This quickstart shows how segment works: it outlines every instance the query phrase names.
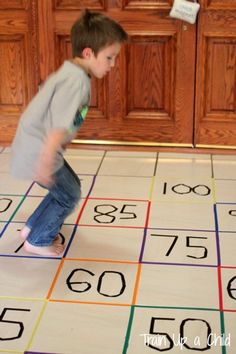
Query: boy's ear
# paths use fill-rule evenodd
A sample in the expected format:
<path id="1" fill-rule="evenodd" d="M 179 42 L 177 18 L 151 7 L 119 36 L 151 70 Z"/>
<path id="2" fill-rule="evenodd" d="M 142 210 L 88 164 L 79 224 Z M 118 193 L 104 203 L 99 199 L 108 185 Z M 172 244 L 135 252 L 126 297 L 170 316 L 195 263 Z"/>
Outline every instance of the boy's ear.
<path id="1" fill-rule="evenodd" d="M 84 59 L 89 59 L 91 57 L 92 53 L 92 49 L 87 47 L 88 48 L 85 48 L 83 49 L 82 54 Z"/>

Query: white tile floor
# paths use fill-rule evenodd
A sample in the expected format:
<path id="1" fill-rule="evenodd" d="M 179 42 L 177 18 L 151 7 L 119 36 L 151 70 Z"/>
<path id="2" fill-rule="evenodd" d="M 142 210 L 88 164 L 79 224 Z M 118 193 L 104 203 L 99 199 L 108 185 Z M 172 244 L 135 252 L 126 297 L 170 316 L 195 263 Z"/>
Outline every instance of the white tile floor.
<path id="1" fill-rule="evenodd" d="M 61 240 L 67 245 L 63 257 L 41 257 L 28 254 L 22 250 L 19 232 L 27 218 L 45 195 L 45 190 L 34 184 L 13 179 L 9 174 L 10 149 L 0 148 L 0 349 L 0 353 L 83 354 L 150 354 L 164 351 L 170 354 L 208 352 L 215 354 L 236 354 L 236 346 L 236 157 L 232 156 L 143 152 L 68 150 L 65 157 L 82 180 L 83 196 L 75 212 L 68 217 L 61 231 Z"/>

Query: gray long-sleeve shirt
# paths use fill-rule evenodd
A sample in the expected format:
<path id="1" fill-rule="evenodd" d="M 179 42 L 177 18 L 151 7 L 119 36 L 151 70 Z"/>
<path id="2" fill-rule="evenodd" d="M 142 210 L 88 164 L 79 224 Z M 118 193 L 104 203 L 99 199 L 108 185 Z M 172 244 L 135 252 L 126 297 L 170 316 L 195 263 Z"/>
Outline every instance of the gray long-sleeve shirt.
<path id="1" fill-rule="evenodd" d="M 48 134 L 53 130 L 62 129 L 68 132 L 64 144 L 69 143 L 76 134 L 86 115 L 90 97 L 90 79 L 86 72 L 80 67 L 69 61 L 65 61 L 63 65 L 54 73 L 49 77 L 43 86 L 30 103 L 22 115 L 17 130 L 12 146 L 11 171 L 12 175 L 19 178 L 33 180 L 39 157 Z M 57 171 L 63 164 L 63 156 L 62 158 L 63 147 L 57 153 L 53 169 L 53 173 Z"/>

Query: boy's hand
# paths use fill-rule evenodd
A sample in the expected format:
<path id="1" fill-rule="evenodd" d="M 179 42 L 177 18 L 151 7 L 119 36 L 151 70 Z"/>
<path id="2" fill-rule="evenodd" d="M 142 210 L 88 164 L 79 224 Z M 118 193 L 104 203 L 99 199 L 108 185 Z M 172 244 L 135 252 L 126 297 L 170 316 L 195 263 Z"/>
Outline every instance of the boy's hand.
<path id="1" fill-rule="evenodd" d="M 60 131 L 59 129 L 49 133 L 42 151 L 39 160 L 35 175 L 35 180 L 44 186 L 49 187 L 54 183 L 53 174 L 53 168 L 55 159 L 57 152 L 61 147 L 64 141 L 66 131 L 62 129 Z"/>
<path id="2" fill-rule="evenodd" d="M 53 176 L 52 173 L 52 164 L 48 161 L 42 157 L 41 156 L 40 162 L 37 168 L 35 176 L 35 181 L 42 185 L 46 187 L 50 187 L 54 182 Z"/>

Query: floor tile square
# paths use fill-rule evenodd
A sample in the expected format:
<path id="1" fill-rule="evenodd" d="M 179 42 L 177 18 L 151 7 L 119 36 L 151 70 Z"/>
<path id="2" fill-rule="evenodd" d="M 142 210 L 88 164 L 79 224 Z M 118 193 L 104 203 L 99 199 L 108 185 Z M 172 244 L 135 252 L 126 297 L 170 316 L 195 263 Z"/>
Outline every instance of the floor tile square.
<path id="1" fill-rule="evenodd" d="M 213 203 L 212 182 L 211 178 L 200 178 L 202 179 L 196 177 L 191 179 L 186 177 L 184 178 L 175 179 L 167 176 L 162 178 L 157 176 L 154 180 L 152 195 L 152 201 L 178 201 L 182 202 Z"/>
<path id="2" fill-rule="evenodd" d="M 132 303 L 135 286 L 137 272 L 138 268 L 137 264 L 117 262 L 108 262 L 88 260 L 65 260 L 54 287 L 50 296 L 50 300 L 58 300 L 69 301 L 107 303 L 107 304 L 128 305 Z"/>
<path id="3" fill-rule="evenodd" d="M 1 289 L 1 296 L 7 297 L 10 293 L 12 297 L 14 297 L 43 299 L 46 297 L 51 285 L 52 278 L 54 277 L 60 262 L 60 260 L 54 259 L 53 261 L 50 259 L 28 258 L 0 257 L 1 272 L 0 273 L 0 283 L 4 285 L 4 289 Z"/>
<path id="4" fill-rule="evenodd" d="M 25 195 L 25 194 L 28 190 L 30 187 L 32 183 L 28 181 L 20 180 L 14 178 L 8 174 L 6 173 L 0 173 L 0 182 L 1 180 L 0 189 L 0 195 Z"/>
<path id="5" fill-rule="evenodd" d="M 21 196 L 8 196 L 10 195 L 2 196 L 0 194 L 0 221 L 2 222 L 6 222 L 10 220 L 14 215 L 14 214 L 20 206 L 23 200 L 23 197 Z"/>
<path id="6" fill-rule="evenodd" d="M 236 231 L 236 204 L 217 204 L 216 211 L 217 209 L 217 213 L 218 227 L 219 231 Z"/>
<path id="7" fill-rule="evenodd" d="M 210 156 L 194 156 L 184 155 L 177 158 L 175 154 L 171 156 L 163 156 L 163 154 L 159 154 L 158 162 L 156 172 L 156 176 L 164 178 L 187 178 L 191 180 L 191 178 L 196 178 L 197 175 L 200 178 L 211 178 L 212 176 L 211 160 Z"/>
<path id="8" fill-rule="evenodd" d="M 141 151 L 120 151 L 114 150 L 115 151 L 110 150 L 112 151 L 106 151 L 105 157 L 118 157 L 140 158 L 152 158 L 156 159 L 158 155 L 158 153 L 157 152 Z"/>
<path id="9" fill-rule="evenodd" d="M 151 208 L 148 226 L 150 228 L 179 229 L 204 230 L 215 230 L 215 226 L 214 213 L 213 205 L 209 204 L 193 203 L 163 202 L 154 202 L 151 204 Z"/>
<path id="10" fill-rule="evenodd" d="M 110 260 L 139 261 L 143 238 L 143 230 L 141 229 L 130 228 L 128 232 L 126 228 L 111 228 L 101 227 L 79 226 L 76 230 L 71 246 L 67 254 L 67 257 L 72 258 L 84 258 Z"/>
<path id="11" fill-rule="evenodd" d="M 225 233 L 223 232 L 219 232 L 220 251 L 221 259 L 221 265 L 226 266 L 232 266 L 236 267 L 236 259 L 235 255 L 236 243 L 236 231 L 234 232 Z"/>
<path id="12" fill-rule="evenodd" d="M 146 236 L 144 251 L 142 259 L 143 262 L 167 263 L 190 264 L 200 264 L 217 265 L 217 249 L 215 232 L 199 231 L 168 230 L 148 229 Z"/>
<path id="13" fill-rule="evenodd" d="M 234 335 L 235 331 L 236 316 L 236 312 L 227 312 L 224 314 L 225 328 L 225 336 L 224 336 L 227 353 L 228 354 L 234 354 L 236 346 L 236 336 Z"/>
<path id="14" fill-rule="evenodd" d="M 82 156 L 74 155 L 68 155 L 67 157 L 66 155 L 66 160 L 72 168 L 76 174 L 96 174 L 99 168 L 102 158 L 101 156 L 92 156 L 80 155 Z"/>
<path id="15" fill-rule="evenodd" d="M 178 160 L 181 159 L 185 159 L 190 160 L 188 159 L 195 160 L 208 160 L 212 157 L 211 156 L 210 154 L 200 153 L 199 154 L 194 152 L 192 153 L 187 153 L 169 152 L 159 152 L 159 159 L 165 158 L 170 159 L 174 159 Z"/>
<path id="16" fill-rule="evenodd" d="M 223 296 L 223 306 L 224 310 L 236 311 L 236 267 L 234 268 L 222 268 L 221 271 L 222 282 Z"/>
<path id="17" fill-rule="evenodd" d="M 122 351 L 125 335 L 125 331 L 128 323 L 129 313 L 129 308 L 125 307 L 105 306 L 101 305 L 97 306 L 88 304 L 82 304 L 50 302 L 47 306 L 35 335 L 29 349 L 30 350 L 42 353 L 42 352 L 62 354 L 74 354 L 80 352 L 84 354 L 92 354 L 90 353 L 102 354 L 106 353 L 113 354 L 122 353 Z"/>
<path id="18" fill-rule="evenodd" d="M 233 155 L 213 155 L 212 159 L 213 163 L 213 170 L 214 178 L 219 179 L 236 179 L 236 157 Z"/>
<path id="19" fill-rule="evenodd" d="M 156 162 L 156 158 L 124 157 L 105 157 L 99 170 L 98 175 L 115 176 L 132 176 L 136 177 L 138 176 L 149 177 L 153 177 Z"/>
<path id="20" fill-rule="evenodd" d="M 149 264 L 148 264 L 142 264 L 141 275 L 139 283 L 139 288 L 136 301 L 136 305 L 149 306 L 155 306 L 156 300 L 158 297 L 158 306 L 177 307 L 210 308 L 218 308 L 219 304 L 218 294 L 217 273 L 217 269 L 209 267 L 183 266 Z"/>
<path id="21" fill-rule="evenodd" d="M 137 177 L 115 176 L 98 176 L 95 181 L 94 186 L 90 195 L 90 197 L 97 198 L 125 199 L 139 199 L 148 200 L 150 195 L 152 178 L 150 177 Z"/>
<path id="22" fill-rule="evenodd" d="M 212 333 L 216 337 L 220 337 L 221 333 L 220 328 L 220 317 L 218 312 L 194 310 L 186 310 L 154 308 L 138 307 L 134 309 L 134 313 L 131 330 L 126 354 L 148 354 L 151 352 L 170 352 L 174 354 L 194 352 L 205 352 L 217 354 L 222 354 L 222 347 L 219 345 L 210 345 L 212 337 L 207 333 Z"/>
<path id="23" fill-rule="evenodd" d="M 0 351 L 4 352 L 23 352 L 28 344 L 35 330 L 37 322 L 44 305 L 44 301 L 37 301 L 26 299 L 8 299 L 0 298 L 0 312 L 2 320 L 1 321 L 1 338 L 3 338 L 0 342 Z"/>
<path id="24" fill-rule="evenodd" d="M 86 203 L 83 211 L 78 223 L 80 225 L 105 226 L 114 227 L 129 227 L 144 228 L 146 224 L 147 217 L 148 211 L 148 202 L 144 201 L 116 200 L 89 199 L 88 199 Z"/>
<path id="25" fill-rule="evenodd" d="M 236 179 L 235 181 L 231 180 L 215 180 L 215 188 L 216 202 L 221 203 L 236 203 Z"/>

